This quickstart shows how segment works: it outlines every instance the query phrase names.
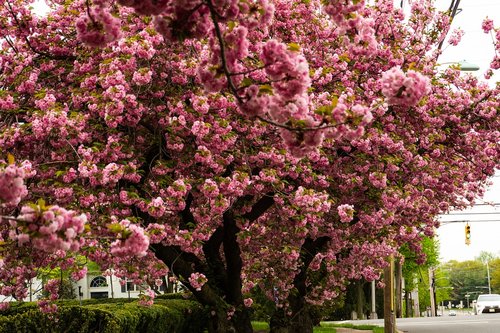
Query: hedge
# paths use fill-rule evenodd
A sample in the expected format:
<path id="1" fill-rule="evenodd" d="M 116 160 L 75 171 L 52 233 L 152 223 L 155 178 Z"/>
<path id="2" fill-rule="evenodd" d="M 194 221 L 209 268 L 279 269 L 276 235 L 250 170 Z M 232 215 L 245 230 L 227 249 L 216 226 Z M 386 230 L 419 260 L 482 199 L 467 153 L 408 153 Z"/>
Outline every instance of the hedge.
<path id="1" fill-rule="evenodd" d="M 10 309 L 1 313 L 0 318 L 0 332 L 27 332 L 54 333 L 58 332 L 93 333 L 157 332 L 180 333 L 202 333 L 206 327 L 207 317 L 201 305 L 194 301 L 173 299 L 169 300 L 163 299 L 156 300 L 154 305 L 150 307 L 140 306 L 135 300 L 119 299 L 108 300 L 96 302 L 97 300 L 84 301 L 81 307 L 78 301 L 64 301 L 62 306 L 59 301 L 59 309 L 52 319 L 39 311 L 35 303 L 14 304 Z"/>

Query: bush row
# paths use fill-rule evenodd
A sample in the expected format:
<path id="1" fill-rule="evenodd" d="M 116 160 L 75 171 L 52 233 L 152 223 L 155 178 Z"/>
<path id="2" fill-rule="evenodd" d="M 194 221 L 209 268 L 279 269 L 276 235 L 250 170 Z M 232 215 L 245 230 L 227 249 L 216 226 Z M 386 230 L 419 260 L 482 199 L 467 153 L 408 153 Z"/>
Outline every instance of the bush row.
<path id="1" fill-rule="evenodd" d="M 162 299 L 156 300 L 154 305 L 150 307 L 140 306 L 135 300 L 119 299 L 110 300 L 96 300 L 84 301 L 80 307 L 78 301 L 64 301 L 52 318 L 48 315 L 40 312 L 35 303 L 26 303 L 15 305 L 0 315 L 0 332 L 35 332 L 45 333 L 66 332 L 85 333 L 89 332 L 96 333 L 140 332 L 201 333 L 206 326 L 207 318 L 202 306 L 196 301 L 175 299 Z"/>

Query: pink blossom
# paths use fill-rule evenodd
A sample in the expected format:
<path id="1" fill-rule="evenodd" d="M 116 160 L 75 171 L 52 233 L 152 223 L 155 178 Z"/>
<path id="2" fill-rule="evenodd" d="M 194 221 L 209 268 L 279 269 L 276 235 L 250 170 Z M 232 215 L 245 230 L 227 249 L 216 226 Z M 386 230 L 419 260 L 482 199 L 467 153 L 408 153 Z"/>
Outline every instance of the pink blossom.
<path id="1" fill-rule="evenodd" d="M 74 281 L 78 281 L 82 279 L 86 276 L 87 272 L 87 267 L 83 267 L 83 268 L 71 273 L 71 277 Z"/>
<path id="2" fill-rule="evenodd" d="M 57 312 L 58 306 L 57 308 L 57 304 L 52 303 L 47 300 L 40 300 L 39 302 L 38 300 L 38 305 L 41 312 L 48 314 L 53 314 L 53 313 Z"/>
<path id="3" fill-rule="evenodd" d="M 76 21 L 76 27 L 78 39 L 90 46 L 95 47 L 101 47 L 120 38 L 121 34 L 120 29 L 120 20 L 112 16 L 108 8 L 101 6 L 93 6 L 90 11 L 90 16 L 86 13 Z"/>
<path id="4" fill-rule="evenodd" d="M 117 256 L 127 256 L 125 257 L 134 256 L 141 257 L 145 256 L 147 251 L 149 247 L 149 238 L 145 234 L 143 228 L 137 225 L 133 224 L 129 224 L 125 219 L 122 223 L 125 228 L 121 234 L 121 238 L 114 241 L 111 245 L 111 253 Z"/>
<path id="5" fill-rule="evenodd" d="M 482 28 L 485 33 L 489 33 L 490 31 L 494 29 L 494 24 L 493 20 L 489 19 L 490 18 L 485 18 L 482 23 Z"/>
<path id="6" fill-rule="evenodd" d="M 455 29 L 452 33 L 448 40 L 448 43 L 454 46 L 458 45 L 461 39 L 464 34 L 464 31 L 460 29 Z"/>
<path id="7" fill-rule="evenodd" d="M 200 273 L 196 272 L 198 273 L 192 273 L 189 278 L 189 281 L 190 285 L 198 291 L 201 291 L 201 289 L 203 286 L 208 280 L 204 274 Z"/>
<path id="8" fill-rule="evenodd" d="M 141 306 L 149 307 L 153 305 L 155 296 L 155 292 L 150 288 L 149 288 L 140 294 L 138 304 L 143 305 Z"/>
<path id="9" fill-rule="evenodd" d="M 0 205 L 17 205 L 21 200 L 21 199 L 27 195 L 27 189 L 24 183 L 24 179 L 31 175 L 31 164 L 24 164 L 21 166 L 17 166 L 14 164 L 5 165 L 3 161 L 0 161 Z"/>
<path id="10" fill-rule="evenodd" d="M 347 204 L 343 204 L 338 206 L 337 209 L 341 222 L 342 222 L 346 223 L 351 221 L 353 219 L 354 209 L 352 205 Z"/>
<path id="11" fill-rule="evenodd" d="M 244 301 L 244 305 L 247 307 L 251 307 L 253 303 L 253 299 L 251 298 L 245 298 Z"/>
<path id="12" fill-rule="evenodd" d="M 428 93 L 430 89 L 429 85 L 430 81 L 428 78 L 417 72 L 410 70 L 405 73 L 398 67 L 393 67 L 392 69 L 383 73 L 380 82 L 382 86 L 382 92 L 387 99 L 388 103 L 393 105 L 410 106 L 415 106 L 422 97 Z"/>

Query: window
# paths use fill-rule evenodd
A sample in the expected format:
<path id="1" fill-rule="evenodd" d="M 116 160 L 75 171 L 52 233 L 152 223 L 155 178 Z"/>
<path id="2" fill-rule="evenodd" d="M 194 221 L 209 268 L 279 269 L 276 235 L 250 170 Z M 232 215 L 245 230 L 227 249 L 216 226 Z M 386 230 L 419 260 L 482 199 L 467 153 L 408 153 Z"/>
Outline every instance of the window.
<path id="1" fill-rule="evenodd" d="M 108 298 L 108 292 L 92 292 L 91 291 L 90 296 L 92 299 L 97 299 Z"/>
<path id="2" fill-rule="evenodd" d="M 121 292 L 125 292 L 132 291 L 130 292 L 139 291 L 141 287 L 135 284 L 131 281 L 127 281 L 126 284 L 122 285 L 121 286 Z"/>
<path id="3" fill-rule="evenodd" d="M 105 277 L 101 276 L 96 276 L 98 277 L 93 278 L 90 283 L 90 287 L 92 288 L 101 287 L 107 287 L 108 285 Z"/>

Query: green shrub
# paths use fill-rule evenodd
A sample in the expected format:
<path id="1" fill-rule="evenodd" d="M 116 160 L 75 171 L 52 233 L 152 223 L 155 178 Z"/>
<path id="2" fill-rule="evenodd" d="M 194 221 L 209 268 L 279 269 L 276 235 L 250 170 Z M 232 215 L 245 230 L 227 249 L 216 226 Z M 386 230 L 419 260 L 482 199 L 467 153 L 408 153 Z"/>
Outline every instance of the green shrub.
<path id="1" fill-rule="evenodd" d="M 158 299 L 152 307 L 141 306 L 134 300 L 120 299 L 83 300 L 80 307 L 78 301 L 68 301 L 58 302 L 59 309 L 52 319 L 39 311 L 36 303 L 13 303 L 10 309 L 3 312 L 0 316 L 0 332 L 36 332 L 44 333 L 67 332 L 84 333 L 88 332 L 97 333 L 139 332 L 200 333 L 206 328 L 207 317 L 203 307 L 195 301 L 175 299 Z"/>

